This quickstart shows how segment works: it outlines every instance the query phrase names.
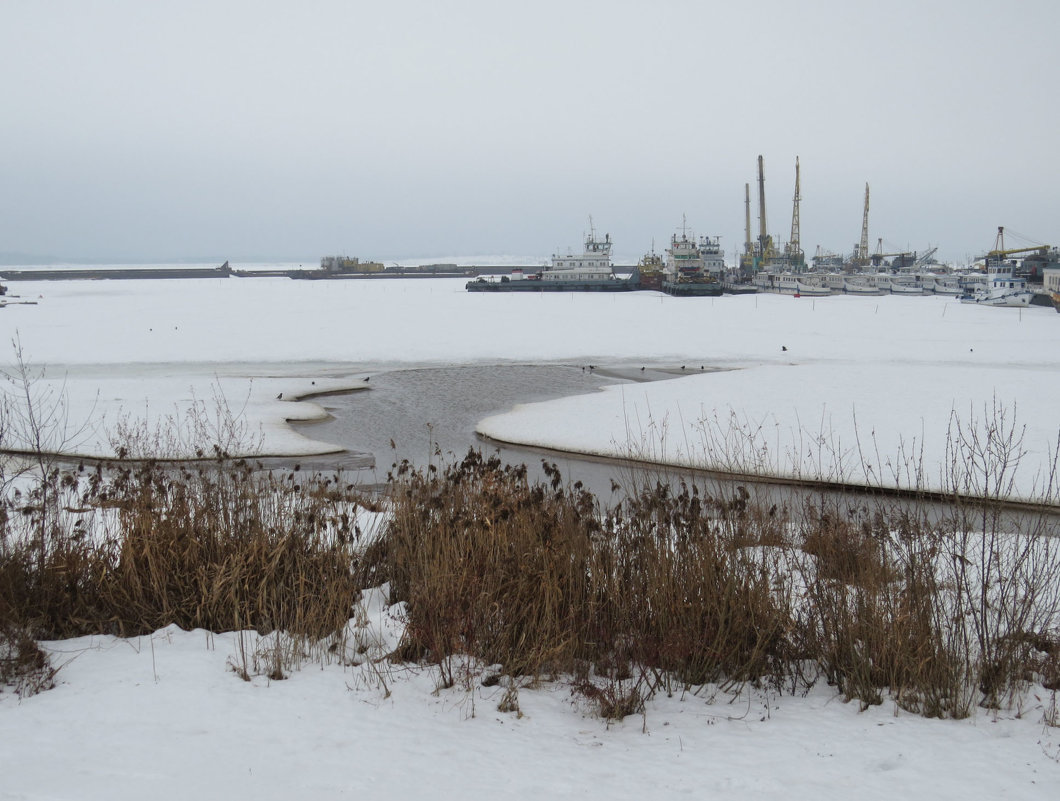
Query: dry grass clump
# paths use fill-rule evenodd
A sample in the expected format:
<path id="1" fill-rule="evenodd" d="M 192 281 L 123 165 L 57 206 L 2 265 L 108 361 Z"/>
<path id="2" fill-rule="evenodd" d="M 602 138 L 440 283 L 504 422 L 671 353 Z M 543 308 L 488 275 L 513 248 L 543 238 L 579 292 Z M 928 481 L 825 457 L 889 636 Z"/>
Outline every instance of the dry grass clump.
<path id="1" fill-rule="evenodd" d="M 331 478 L 283 477 L 255 471 L 251 464 L 223 459 L 182 468 L 151 463 L 107 469 L 51 473 L 27 495 L 14 494 L 7 500 L 7 524 L 0 547 L 0 620 L 18 623 L 42 639 L 101 632 L 128 635 L 151 632 L 167 625 L 223 631 L 250 628 L 263 632 L 279 629 L 317 639 L 344 627 L 359 591 L 353 568 L 359 539 L 350 516 L 358 498 Z"/>
<path id="2" fill-rule="evenodd" d="M 801 527 L 802 548 L 813 560 L 800 563 L 807 590 L 806 638 L 827 680 L 838 686 L 847 698 L 859 700 L 864 705 L 880 703 L 888 691 L 902 707 L 930 716 L 967 716 L 970 702 L 967 690 L 970 666 L 963 644 L 951 636 L 947 595 L 938 577 L 938 539 L 900 510 L 860 524 L 817 510 L 804 517 Z"/>
<path id="3" fill-rule="evenodd" d="M 711 682 L 741 682 L 782 676 L 791 651 L 794 624 L 787 591 L 778 591 L 785 582 L 759 547 L 747 547 L 752 538 L 769 540 L 775 537 L 757 530 L 743 508 L 723 505 L 683 484 L 675 495 L 667 485 L 657 484 L 626 501 L 610 518 L 610 536 L 602 539 L 596 553 L 599 570 L 593 570 L 597 585 L 611 605 L 611 627 L 605 638 L 604 660 L 627 660 L 653 674 L 649 687 L 669 686 L 672 678 L 686 688 Z"/>
<path id="4" fill-rule="evenodd" d="M 52 666 L 48 657 L 38 646 L 34 640 L 24 629 L 6 623 L 0 625 L 0 693 L 6 688 L 11 688 L 20 696 L 33 695 L 44 690 L 51 689 L 56 671 Z"/>
<path id="5" fill-rule="evenodd" d="M 525 467 L 501 466 L 496 457 L 488 460 L 472 450 L 463 461 L 442 470 L 415 471 L 403 466 L 391 491 L 392 515 L 386 533 L 365 560 L 372 582 L 390 581 L 393 601 L 407 601 L 408 618 L 403 658 L 425 658 L 442 665 L 445 681 L 452 681 L 450 656 L 469 653 L 489 663 L 501 663 L 511 675 L 533 675 L 562 670 L 583 647 L 584 610 L 589 592 L 587 569 L 592 540 L 601 528 L 589 493 L 571 492 L 527 483 Z"/>
<path id="6" fill-rule="evenodd" d="M 401 659 L 422 658 L 441 665 L 445 681 L 453 681 L 451 657 L 466 654 L 484 662 L 500 664 L 509 676 L 583 672 L 583 691 L 614 710 L 631 709 L 630 686 L 638 699 L 676 680 L 687 687 L 715 680 L 746 681 L 772 675 L 785 657 L 792 620 L 766 569 L 734 544 L 734 530 L 706 517 L 707 506 L 694 491 L 673 495 L 662 485 L 605 515 L 582 487 L 563 488 L 557 468 L 546 464 L 550 485 L 529 484 L 524 468 L 512 468 L 474 452 L 442 472 L 403 470 L 392 491 L 393 517 L 371 560 L 376 577 L 390 580 L 395 599 L 407 602 L 408 623 Z"/>

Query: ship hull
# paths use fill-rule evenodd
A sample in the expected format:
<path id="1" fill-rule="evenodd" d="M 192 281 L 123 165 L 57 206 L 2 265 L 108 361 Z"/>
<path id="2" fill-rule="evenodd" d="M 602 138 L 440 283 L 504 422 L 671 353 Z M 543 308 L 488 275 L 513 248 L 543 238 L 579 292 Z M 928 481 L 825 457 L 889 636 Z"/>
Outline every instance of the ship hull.
<path id="1" fill-rule="evenodd" d="M 525 279 L 503 282 L 479 280 L 468 282 L 465 287 L 468 292 L 521 292 L 528 293 L 555 292 L 617 292 L 630 291 L 638 287 L 626 279 L 615 279 L 603 281 L 551 280 L 536 280 Z"/>
<path id="2" fill-rule="evenodd" d="M 721 296 L 724 290 L 721 284 L 717 282 L 697 281 L 663 281 L 662 286 L 662 292 L 677 297 L 714 297 Z"/>

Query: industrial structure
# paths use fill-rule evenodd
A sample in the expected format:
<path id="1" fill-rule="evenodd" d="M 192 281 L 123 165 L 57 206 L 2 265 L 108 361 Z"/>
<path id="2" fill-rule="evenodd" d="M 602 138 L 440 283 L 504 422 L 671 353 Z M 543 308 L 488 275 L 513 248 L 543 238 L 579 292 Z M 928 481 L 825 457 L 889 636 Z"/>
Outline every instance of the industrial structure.
<path id="1" fill-rule="evenodd" d="M 772 236 L 768 232 L 766 209 L 764 167 L 763 155 L 758 155 L 758 164 L 759 233 L 757 239 L 752 239 L 749 184 L 745 184 L 745 236 L 744 251 L 740 257 L 740 268 L 745 274 L 752 275 L 765 269 L 775 269 L 785 271 L 802 272 L 806 269 L 805 256 L 800 243 L 800 164 L 796 156 L 795 184 L 790 240 L 780 250 L 776 245 Z"/>

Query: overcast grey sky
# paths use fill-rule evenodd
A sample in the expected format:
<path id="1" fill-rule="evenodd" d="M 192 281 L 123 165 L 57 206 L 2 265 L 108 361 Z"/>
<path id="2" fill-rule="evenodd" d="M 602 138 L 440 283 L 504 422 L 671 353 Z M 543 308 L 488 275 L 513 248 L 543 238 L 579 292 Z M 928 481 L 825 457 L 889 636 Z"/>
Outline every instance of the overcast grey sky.
<path id="1" fill-rule="evenodd" d="M 802 160 L 802 247 L 849 252 L 860 235 L 865 182 L 871 184 L 870 247 L 882 236 L 886 249 L 940 247 L 939 256 L 960 260 L 991 247 L 998 224 L 1038 242 L 1060 244 L 1060 101 L 1060 4 L 1053 0 L 887 0 L 767 0 L 732 3 L 649 0 L 298 2 L 71 2 L 0 0 L 0 252 L 139 259 L 186 257 L 313 261 L 330 252 L 380 259 L 485 254 L 540 256 L 578 245 L 591 213 L 598 229 L 612 232 L 619 261 L 633 261 L 654 243 L 660 252 L 685 215 L 694 233 L 720 235 L 729 255 L 744 239 L 744 183 L 752 183 L 753 224 L 757 229 L 756 158 L 765 156 L 769 230 L 784 241 L 790 232 L 795 156 Z"/>

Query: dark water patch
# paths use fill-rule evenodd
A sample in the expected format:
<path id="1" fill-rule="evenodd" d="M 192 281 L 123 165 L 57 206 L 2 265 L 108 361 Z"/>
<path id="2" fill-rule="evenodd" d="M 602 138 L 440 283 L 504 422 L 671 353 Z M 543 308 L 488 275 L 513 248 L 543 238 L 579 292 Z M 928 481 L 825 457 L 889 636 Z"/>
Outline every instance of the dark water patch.
<path id="1" fill-rule="evenodd" d="M 541 456 L 533 450 L 488 443 L 475 434 L 475 427 L 482 418 L 511 410 L 514 405 L 594 392 L 607 385 L 632 380 L 622 369 L 609 370 L 587 365 L 493 365 L 485 366 L 455 366 L 391 371 L 370 376 L 370 391 L 315 399 L 332 415 L 328 420 L 292 424 L 296 430 L 317 440 L 334 443 L 347 449 L 347 453 L 298 460 L 304 468 L 336 466 L 348 472 L 354 470 L 357 482 L 380 483 L 394 464 L 407 460 L 418 468 L 462 457 L 471 447 L 498 454 L 507 462 L 539 464 Z M 651 377 L 673 375 L 655 371 Z"/>

